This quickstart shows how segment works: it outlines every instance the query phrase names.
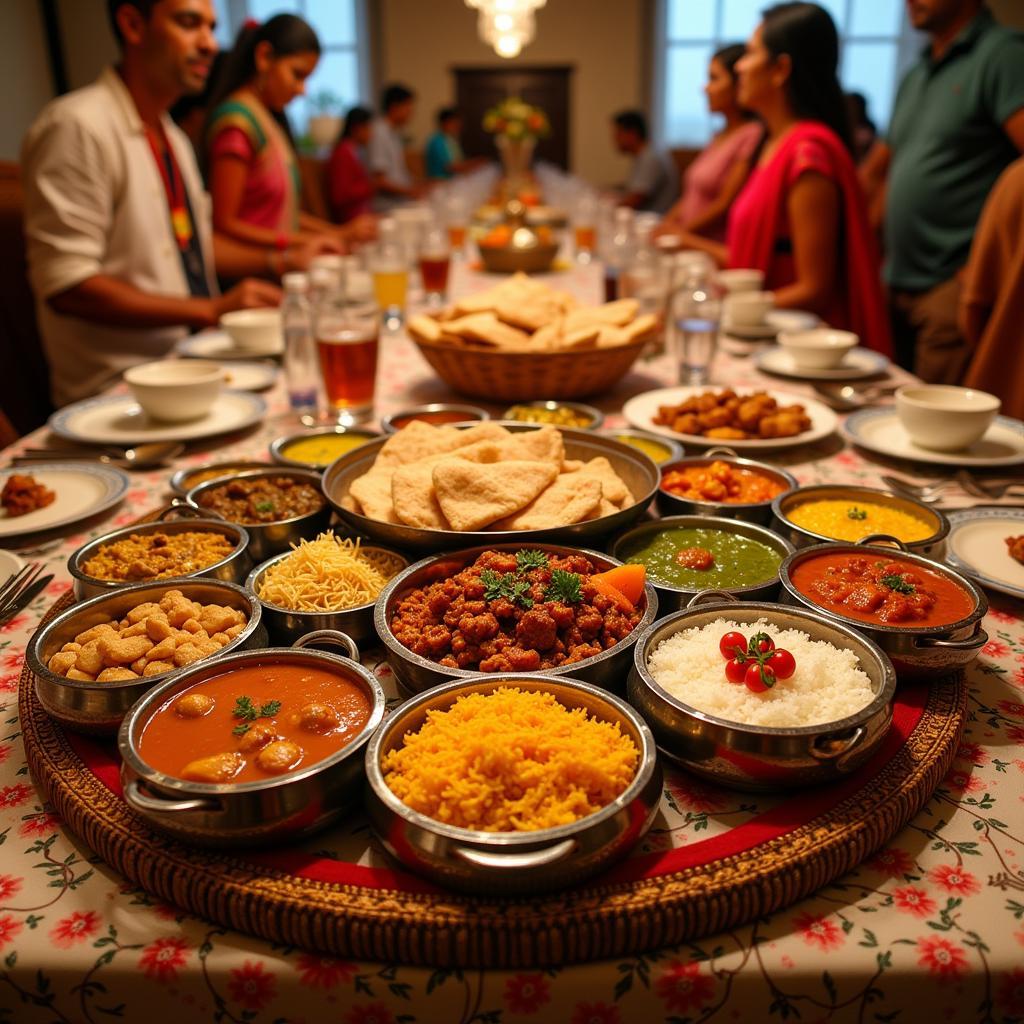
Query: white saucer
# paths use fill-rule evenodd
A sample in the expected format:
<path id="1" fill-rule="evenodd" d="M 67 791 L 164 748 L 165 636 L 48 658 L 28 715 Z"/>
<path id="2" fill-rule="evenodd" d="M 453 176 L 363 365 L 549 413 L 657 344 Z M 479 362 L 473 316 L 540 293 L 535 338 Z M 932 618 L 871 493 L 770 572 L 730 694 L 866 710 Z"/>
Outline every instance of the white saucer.
<path id="1" fill-rule="evenodd" d="M 778 346 L 774 346 L 760 352 L 755 358 L 755 365 L 761 371 L 783 377 L 812 380 L 849 380 L 872 376 L 885 372 L 890 364 L 889 360 L 883 354 L 859 347 L 848 352 L 839 367 L 810 369 L 802 368 L 797 366 L 790 352 Z"/>
<path id="2" fill-rule="evenodd" d="M 736 339 L 747 341 L 771 341 L 777 336 L 779 328 L 773 326 L 767 323 L 763 323 L 755 325 L 739 325 L 723 319 L 722 328 L 723 334 Z"/>
<path id="3" fill-rule="evenodd" d="M 1024 534 L 1024 508 L 993 508 L 989 507 L 946 512 L 951 525 L 947 540 L 946 560 L 955 568 L 973 577 L 986 587 L 1024 599 L 1024 565 L 1010 557 L 1005 538 Z"/>
<path id="4" fill-rule="evenodd" d="M 242 361 L 231 361 L 229 365 L 224 368 L 226 379 L 225 387 L 232 390 L 257 391 L 265 390 L 273 385 L 277 379 L 279 372 L 278 367 L 271 361 L 248 362 Z"/>
<path id="5" fill-rule="evenodd" d="M 280 347 L 274 352 L 256 352 L 237 348 L 231 338 L 226 332 L 218 330 L 208 330 L 184 338 L 177 343 L 176 350 L 181 356 L 217 360 L 250 360 L 266 357 L 280 356 L 283 351 L 283 339 Z"/>
<path id="6" fill-rule="evenodd" d="M 852 441 L 866 449 L 883 455 L 926 463 L 967 467 L 992 467 L 1024 464 L 1024 422 L 1006 417 L 997 417 L 984 436 L 962 452 L 948 453 L 930 450 L 916 445 L 905 432 L 894 408 L 860 409 L 845 420 L 844 429 Z"/>
<path id="7" fill-rule="evenodd" d="M 694 395 L 719 389 L 707 387 L 679 387 L 659 389 L 637 395 L 627 401 L 622 410 L 624 417 L 634 427 L 678 440 L 685 444 L 700 447 L 723 445 L 740 450 L 774 449 L 798 446 L 815 442 L 834 433 L 839 420 L 833 411 L 821 403 L 797 394 L 753 387 L 737 387 L 740 393 L 746 394 L 756 390 L 764 390 L 781 405 L 801 404 L 811 420 L 810 429 L 792 437 L 765 439 L 729 440 L 680 433 L 652 421 L 660 406 L 677 404 Z"/>
<path id="8" fill-rule="evenodd" d="M 24 566 L 26 562 L 13 552 L 4 549 L 0 549 L 0 585 L 12 575 L 17 574 Z"/>
<path id="9" fill-rule="evenodd" d="M 184 441 L 209 437 L 246 428 L 261 421 L 267 409 L 262 398 L 245 391 L 223 390 L 209 413 L 200 419 L 179 423 L 169 423 L 150 419 L 130 395 L 115 395 L 85 400 L 63 408 L 50 417 L 49 427 L 59 437 L 76 442 L 99 444 L 128 445 L 150 441 Z"/>
<path id="10" fill-rule="evenodd" d="M 110 509 L 122 499 L 130 483 L 128 475 L 119 469 L 101 464 L 53 462 L 29 467 L 24 466 L 0 470 L 0 488 L 12 474 L 29 475 L 56 494 L 53 503 L 22 516 L 11 517 L 0 511 L 0 537 L 6 538 L 66 526 Z"/>

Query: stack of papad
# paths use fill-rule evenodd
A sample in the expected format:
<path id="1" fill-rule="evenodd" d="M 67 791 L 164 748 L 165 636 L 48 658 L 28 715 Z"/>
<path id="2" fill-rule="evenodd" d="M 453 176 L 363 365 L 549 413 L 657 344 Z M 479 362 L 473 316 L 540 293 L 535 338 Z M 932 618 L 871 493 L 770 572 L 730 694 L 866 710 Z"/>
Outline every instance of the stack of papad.
<path id="1" fill-rule="evenodd" d="M 554 425 L 516 433 L 490 421 L 462 430 L 413 421 L 387 440 L 368 473 L 352 481 L 344 506 L 377 521 L 426 529 L 459 531 L 548 529 L 608 515 L 634 504 L 634 496 L 604 456 L 584 462 L 566 459 L 562 435 Z"/>
<path id="2" fill-rule="evenodd" d="M 597 306 L 582 307 L 571 294 L 558 290 L 518 272 L 487 291 L 464 297 L 436 317 L 420 314 L 409 319 L 408 330 L 416 339 L 427 342 L 514 352 L 553 352 L 621 346 L 652 335 L 657 326 L 657 319 L 649 313 L 639 317 L 639 303 L 634 299 L 623 299 Z"/>

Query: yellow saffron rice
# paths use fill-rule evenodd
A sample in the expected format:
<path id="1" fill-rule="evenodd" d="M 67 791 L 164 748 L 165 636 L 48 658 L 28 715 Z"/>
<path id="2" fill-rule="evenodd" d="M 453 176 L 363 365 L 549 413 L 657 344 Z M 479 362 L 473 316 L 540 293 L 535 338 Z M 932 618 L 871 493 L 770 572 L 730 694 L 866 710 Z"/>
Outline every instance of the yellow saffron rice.
<path id="1" fill-rule="evenodd" d="M 491 693 L 463 695 L 446 711 L 432 710 L 418 732 L 405 734 L 403 746 L 391 750 L 381 761 L 385 780 L 395 795 L 414 810 L 452 826 L 484 831 L 532 831 L 569 824 L 604 807 L 624 791 L 635 776 L 640 755 L 632 739 L 622 733 L 618 724 L 589 717 L 584 709 L 567 710 L 552 694 L 502 686 Z"/>

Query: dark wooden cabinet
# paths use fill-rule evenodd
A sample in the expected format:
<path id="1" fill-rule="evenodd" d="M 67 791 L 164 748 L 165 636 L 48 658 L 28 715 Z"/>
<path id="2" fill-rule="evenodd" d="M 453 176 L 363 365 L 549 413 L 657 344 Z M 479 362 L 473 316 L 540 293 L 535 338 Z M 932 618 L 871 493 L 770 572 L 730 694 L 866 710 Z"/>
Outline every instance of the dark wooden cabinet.
<path id="1" fill-rule="evenodd" d="M 547 138 L 539 140 L 535 152 L 535 158 L 550 162 L 564 169 L 569 170 L 569 115 L 572 66 L 518 68 L 500 65 L 492 67 L 453 67 L 455 101 L 463 116 L 462 143 L 467 156 L 496 156 L 496 150 L 493 139 L 482 127 L 483 117 L 488 110 L 508 96 L 517 96 L 543 110 L 548 116 L 552 131 Z"/>

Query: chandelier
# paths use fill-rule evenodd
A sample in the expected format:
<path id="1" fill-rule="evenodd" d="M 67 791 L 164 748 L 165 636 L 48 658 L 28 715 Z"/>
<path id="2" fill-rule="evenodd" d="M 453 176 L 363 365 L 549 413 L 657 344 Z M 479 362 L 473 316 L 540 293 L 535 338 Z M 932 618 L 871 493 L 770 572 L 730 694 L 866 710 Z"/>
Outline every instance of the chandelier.
<path id="1" fill-rule="evenodd" d="M 505 58 L 514 58 L 533 40 L 536 31 L 535 11 L 543 6 L 547 0 L 465 0 L 467 6 L 478 11 L 478 32 L 482 40 L 493 48 L 498 56 Z"/>

